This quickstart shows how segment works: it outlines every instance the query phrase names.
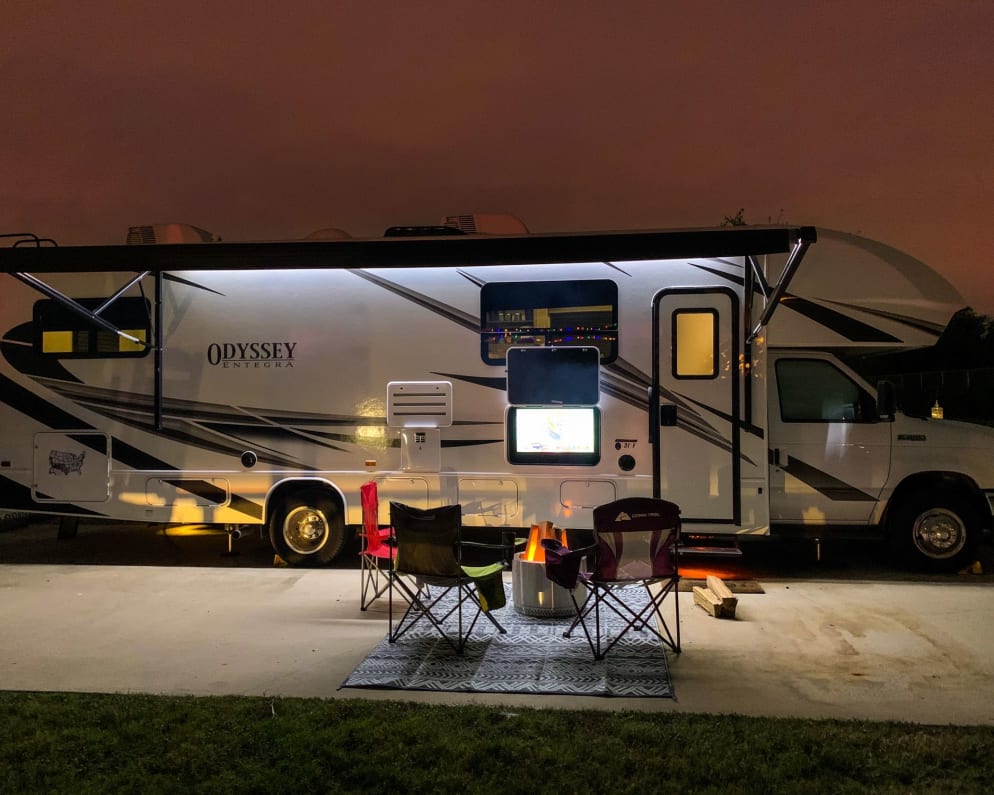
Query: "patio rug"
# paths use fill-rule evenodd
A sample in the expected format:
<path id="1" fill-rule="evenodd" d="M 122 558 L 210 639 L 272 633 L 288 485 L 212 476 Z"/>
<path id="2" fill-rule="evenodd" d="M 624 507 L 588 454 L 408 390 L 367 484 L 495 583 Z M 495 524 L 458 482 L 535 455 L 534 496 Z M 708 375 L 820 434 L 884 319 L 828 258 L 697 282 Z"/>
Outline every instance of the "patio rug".
<path id="1" fill-rule="evenodd" d="M 493 613 L 508 632 L 501 636 L 482 615 L 461 656 L 428 624 L 416 626 L 392 645 L 385 637 L 344 681 L 341 687 L 486 693 L 519 693 L 627 697 L 675 698 L 663 645 L 651 633 L 630 633 L 600 661 L 594 659 L 582 630 L 578 628 L 569 639 L 561 637 L 571 620 L 525 617 L 514 609 L 510 591 L 507 606 Z M 607 624 L 609 634 L 620 621 L 612 615 L 605 623 L 602 612 L 602 625 Z M 626 598 L 634 602 L 640 595 Z"/>

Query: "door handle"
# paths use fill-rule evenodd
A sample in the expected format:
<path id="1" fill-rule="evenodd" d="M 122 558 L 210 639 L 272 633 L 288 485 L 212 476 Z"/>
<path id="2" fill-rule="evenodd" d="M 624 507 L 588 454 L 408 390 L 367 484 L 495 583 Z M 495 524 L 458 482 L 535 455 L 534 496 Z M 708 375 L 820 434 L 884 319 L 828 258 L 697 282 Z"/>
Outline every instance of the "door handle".
<path id="1" fill-rule="evenodd" d="M 789 463 L 789 456 L 786 452 L 779 448 L 774 448 L 774 465 L 781 468 L 786 468 Z"/>

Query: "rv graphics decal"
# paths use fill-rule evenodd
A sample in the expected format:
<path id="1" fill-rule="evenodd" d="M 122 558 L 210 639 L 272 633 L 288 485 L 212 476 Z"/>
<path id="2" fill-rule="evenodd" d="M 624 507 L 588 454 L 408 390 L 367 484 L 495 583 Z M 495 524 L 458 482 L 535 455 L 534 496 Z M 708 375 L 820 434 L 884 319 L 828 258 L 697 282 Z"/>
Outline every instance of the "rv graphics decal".
<path id="1" fill-rule="evenodd" d="M 813 466 L 802 461 L 791 455 L 789 463 L 784 466 L 778 465 L 788 474 L 796 478 L 832 501 L 867 502 L 876 502 L 875 497 Z M 774 452 L 770 449 L 768 453 L 770 463 L 775 464 Z"/>
<path id="2" fill-rule="evenodd" d="M 68 475 L 71 473 L 82 475 L 86 452 L 74 453 L 66 451 L 52 450 L 49 453 L 49 474 L 54 474 L 59 473 L 63 475 Z"/>

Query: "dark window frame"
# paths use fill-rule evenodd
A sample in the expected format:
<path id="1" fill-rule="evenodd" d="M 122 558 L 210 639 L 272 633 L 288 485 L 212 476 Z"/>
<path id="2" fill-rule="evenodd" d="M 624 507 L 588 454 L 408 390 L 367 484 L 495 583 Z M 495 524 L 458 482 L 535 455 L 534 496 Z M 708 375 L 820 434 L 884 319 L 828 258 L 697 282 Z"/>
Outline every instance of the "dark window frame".
<path id="1" fill-rule="evenodd" d="M 143 296 L 117 297 L 99 316 L 123 331 L 139 330 L 144 332 L 146 345 L 136 350 L 109 349 L 109 344 L 112 340 L 119 347 L 121 338 L 113 332 L 100 327 L 81 314 L 53 299 L 42 299 L 35 302 L 33 308 L 34 349 L 37 354 L 46 358 L 71 359 L 140 358 L 147 356 L 151 351 L 150 342 L 152 338 L 151 308 L 149 300 Z M 44 348 L 44 332 L 68 332 L 73 334 L 73 349 L 69 351 L 58 351 L 46 352 Z M 92 298 L 74 298 L 75 303 L 92 312 L 107 302 L 107 297 Z"/>
<path id="2" fill-rule="evenodd" d="M 508 347 L 543 346 L 568 347 L 581 346 L 596 347 L 601 351 L 600 364 L 613 362 L 618 356 L 618 328 L 619 304 L 617 283 L 609 279 L 491 282 L 482 285 L 480 293 L 480 324 L 481 358 L 487 365 L 506 365 L 506 355 L 493 355 L 491 345 L 504 345 L 504 352 Z M 611 306 L 611 319 L 597 327 L 537 327 L 528 323 L 529 314 L 535 310 L 559 309 L 602 305 Z M 493 315 L 499 312 L 518 315 L 496 320 Z M 528 342 L 529 338 L 544 337 L 541 343 Z"/>

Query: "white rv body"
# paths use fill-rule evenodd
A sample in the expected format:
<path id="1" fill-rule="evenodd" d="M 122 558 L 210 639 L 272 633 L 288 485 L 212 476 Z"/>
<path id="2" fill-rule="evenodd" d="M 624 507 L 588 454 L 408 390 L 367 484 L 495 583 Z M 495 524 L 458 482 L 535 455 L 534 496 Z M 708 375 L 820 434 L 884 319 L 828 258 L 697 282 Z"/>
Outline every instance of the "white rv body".
<path id="1" fill-rule="evenodd" d="M 779 273 L 789 248 L 775 245 L 755 256 L 728 256 L 726 240 L 753 242 L 733 229 L 690 238 L 707 255 L 720 239 L 721 256 L 649 256 L 654 233 L 611 233 L 598 236 L 522 236 L 498 245 L 478 238 L 449 262 L 453 241 L 358 241 L 331 235 L 306 244 L 223 244 L 196 230 L 204 243 L 58 250 L 39 248 L 0 250 L 3 277 L 0 424 L 0 509 L 156 522 L 194 522 L 267 527 L 276 550 L 293 563 L 324 562 L 336 556 L 361 518 L 359 486 L 376 479 L 384 517 L 391 499 L 418 506 L 460 503 L 465 525 L 513 529 L 548 520 L 566 528 L 591 528 L 593 507 L 618 498 L 656 494 L 680 504 L 685 533 L 704 536 L 763 535 L 780 526 L 828 535 L 832 528 L 880 529 L 908 495 L 933 489 L 943 513 L 929 525 L 934 549 L 917 551 L 937 565 L 959 560 L 992 517 L 985 496 L 994 493 L 992 441 L 980 431 L 952 431 L 952 426 L 877 415 L 875 390 L 821 348 L 839 347 L 839 333 L 853 346 L 881 344 L 861 337 L 871 325 L 899 346 L 934 341 L 942 325 L 911 322 L 897 312 L 828 298 L 819 303 L 765 283 L 759 270 Z M 597 389 L 593 399 L 557 393 L 558 378 L 531 378 L 515 405 L 509 404 L 507 349 L 555 350 L 593 348 Z M 859 400 L 816 422 L 781 418 L 777 366 L 787 369 L 821 364 L 853 381 Z M 568 445 L 514 450 L 512 425 L 537 405 L 557 419 L 566 407 L 591 424 L 597 451 L 576 452 Z M 946 543 L 949 522 L 966 513 L 961 539 Z M 793 323 L 801 348 L 773 347 Z M 77 336 L 108 324 L 83 353 Z M 777 303 L 782 306 L 768 329 L 762 324 Z M 577 290 L 575 306 L 557 296 Z M 590 260 L 562 253 L 591 250 Z M 148 307 L 143 328 L 135 308 Z M 313 262 L 327 253 L 328 267 Z"/>

